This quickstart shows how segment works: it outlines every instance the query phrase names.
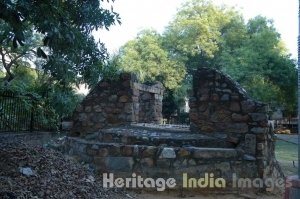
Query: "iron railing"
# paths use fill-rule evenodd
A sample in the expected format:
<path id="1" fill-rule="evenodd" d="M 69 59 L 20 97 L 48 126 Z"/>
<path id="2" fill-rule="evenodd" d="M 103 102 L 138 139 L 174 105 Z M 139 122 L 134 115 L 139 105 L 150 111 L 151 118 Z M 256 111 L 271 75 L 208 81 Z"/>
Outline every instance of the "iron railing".
<path id="1" fill-rule="evenodd" d="M 58 123 L 58 119 L 55 118 L 55 114 L 51 113 L 45 104 L 40 100 L 38 100 L 32 96 L 28 95 L 20 95 L 16 93 L 9 91 L 0 91 L 0 132 L 32 131 L 39 131 L 46 130 L 44 131 L 56 130 Z"/>

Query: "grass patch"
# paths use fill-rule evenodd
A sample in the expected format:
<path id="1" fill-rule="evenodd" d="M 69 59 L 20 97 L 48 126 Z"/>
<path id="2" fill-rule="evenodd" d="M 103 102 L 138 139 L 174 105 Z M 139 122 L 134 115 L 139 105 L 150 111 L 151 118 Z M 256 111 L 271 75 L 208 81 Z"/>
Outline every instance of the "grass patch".
<path id="1" fill-rule="evenodd" d="M 276 158 L 280 164 L 285 175 L 295 175 L 297 174 L 298 158 L 298 146 L 295 144 L 280 140 L 277 140 L 276 143 L 275 152 Z"/>

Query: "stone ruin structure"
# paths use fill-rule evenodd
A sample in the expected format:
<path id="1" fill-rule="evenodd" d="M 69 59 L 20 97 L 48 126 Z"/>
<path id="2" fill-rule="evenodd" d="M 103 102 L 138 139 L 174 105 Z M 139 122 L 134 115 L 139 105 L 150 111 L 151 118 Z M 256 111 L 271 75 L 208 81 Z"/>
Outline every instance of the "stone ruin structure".
<path id="1" fill-rule="evenodd" d="M 190 109 L 190 125 L 191 131 L 220 138 L 233 145 L 235 149 L 243 153 L 243 158 L 249 161 L 253 160 L 252 170 L 261 178 L 265 178 L 273 173 L 274 161 L 274 139 L 268 127 L 267 106 L 250 98 L 245 91 L 239 84 L 234 81 L 228 76 L 223 74 L 216 70 L 204 68 L 197 71 L 193 79 L 193 93 L 189 103 Z"/>
<path id="2" fill-rule="evenodd" d="M 73 115 L 73 123 L 72 134 L 83 135 L 88 133 L 95 132 L 102 128 L 115 126 L 126 125 L 133 123 L 149 122 L 154 123 L 159 123 L 162 118 L 162 101 L 164 88 L 160 82 L 157 82 L 153 85 L 139 84 L 136 78 L 133 74 L 125 73 L 120 75 L 119 79 L 115 80 L 106 80 L 100 81 L 96 87 L 91 91 L 76 109 Z"/>
<path id="3" fill-rule="evenodd" d="M 153 122 L 158 123 L 161 118 L 161 106 L 163 90 L 161 83 L 150 86 L 139 84 L 132 75 L 123 74 L 118 81 L 101 81 L 98 85 L 86 98 L 74 112 L 74 124 L 73 131 L 82 137 L 68 137 L 65 146 L 66 152 L 93 166 L 98 173 L 112 172 L 117 176 L 130 176 L 134 172 L 144 177 L 168 177 L 177 178 L 177 183 L 182 182 L 182 174 L 187 173 L 189 177 L 201 178 L 206 173 L 213 173 L 215 178 L 220 177 L 225 178 L 229 189 L 234 174 L 238 178 L 259 178 L 264 179 L 276 176 L 276 161 L 274 157 L 274 141 L 272 132 L 268 130 L 267 121 L 266 106 L 250 98 L 242 88 L 228 76 L 214 69 L 203 68 L 194 73 L 193 86 L 193 92 L 190 98 L 190 129 L 162 128 L 160 126 L 148 128 L 143 125 L 139 125 L 139 122 Z"/>

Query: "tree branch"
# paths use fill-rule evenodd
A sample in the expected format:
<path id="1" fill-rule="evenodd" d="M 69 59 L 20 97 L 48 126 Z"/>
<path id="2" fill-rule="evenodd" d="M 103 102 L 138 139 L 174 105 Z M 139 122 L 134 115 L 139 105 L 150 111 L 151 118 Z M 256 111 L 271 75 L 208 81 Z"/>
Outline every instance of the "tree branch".
<path id="1" fill-rule="evenodd" d="M 15 76 L 11 73 L 10 69 L 11 65 L 8 65 L 5 60 L 5 55 L 3 51 L 3 49 L 4 48 L 0 47 L 1 61 L 2 59 L 4 69 L 5 69 L 7 73 L 5 79 L 3 80 L 11 81 L 14 77 Z"/>

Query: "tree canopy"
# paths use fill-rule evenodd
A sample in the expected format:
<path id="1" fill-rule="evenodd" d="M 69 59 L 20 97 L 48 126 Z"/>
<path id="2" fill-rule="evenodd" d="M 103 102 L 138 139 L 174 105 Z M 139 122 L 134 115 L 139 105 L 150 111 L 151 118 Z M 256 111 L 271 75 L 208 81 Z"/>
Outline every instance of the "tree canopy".
<path id="1" fill-rule="evenodd" d="M 122 70 L 136 73 L 138 77 L 142 82 L 149 81 L 161 81 L 166 88 L 172 89 L 177 88 L 185 75 L 185 70 L 184 66 L 181 62 L 174 60 L 170 59 L 168 53 L 162 46 L 162 39 L 160 35 L 156 32 L 152 30 L 146 30 L 139 33 L 135 39 L 128 42 L 121 48 L 119 53 L 116 59 L 118 60 L 116 64 L 120 66 Z"/>
<path id="2" fill-rule="evenodd" d="M 94 0 L 87 1 L 83 0 L 73 1 L 56 0 L 42 1 L 21 0 L 17 1 L 9 0 L 0 1 L 0 23 L 1 27 L 0 38 L 0 44 L 3 55 L 8 52 L 3 50 L 3 46 L 10 46 L 10 48 L 18 48 L 21 46 L 28 46 L 35 47 L 31 50 L 35 52 L 38 57 L 42 57 L 47 60 L 42 66 L 44 72 L 48 74 L 54 79 L 64 84 L 68 82 L 86 82 L 93 84 L 98 81 L 99 76 L 104 66 L 104 60 L 107 59 L 107 52 L 103 43 L 94 41 L 92 33 L 100 28 L 108 28 L 120 20 L 119 15 L 112 10 L 108 10 L 103 7 L 104 1 Z M 43 47 L 39 46 L 31 46 L 30 42 L 35 34 L 41 35 L 40 41 Z M 12 79 L 13 75 L 4 67 L 8 75 L 8 80 Z"/>
<path id="3" fill-rule="evenodd" d="M 258 16 L 246 22 L 241 14 L 234 8 L 215 5 L 211 0 L 189 0 L 180 8 L 174 18 L 165 29 L 162 35 L 152 31 L 143 31 L 133 40 L 125 44 L 121 49 L 119 55 L 119 64 L 122 69 L 137 72 L 142 80 L 162 80 L 167 87 L 173 91 L 168 93 L 168 98 L 182 100 L 190 86 L 189 82 L 194 70 L 200 67 L 209 67 L 216 68 L 225 72 L 245 87 L 249 94 L 255 98 L 272 106 L 285 108 L 288 113 L 294 113 L 296 105 L 296 71 L 295 62 L 288 53 L 272 21 L 262 16 Z M 168 86 L 167 82 L 172 82 L 172 78 L 179 86 Z M 172 67 L 166 67 L 170 62 Z M 174 75 L 171 71 L 178 71 Z"/>

